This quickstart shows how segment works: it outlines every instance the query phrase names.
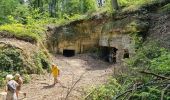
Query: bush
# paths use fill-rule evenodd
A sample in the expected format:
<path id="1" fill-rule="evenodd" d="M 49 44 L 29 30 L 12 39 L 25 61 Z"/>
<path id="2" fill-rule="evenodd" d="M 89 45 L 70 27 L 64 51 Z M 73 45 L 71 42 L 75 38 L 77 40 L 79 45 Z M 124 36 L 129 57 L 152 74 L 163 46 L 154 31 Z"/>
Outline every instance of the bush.
<path id="1" fill-rule="evenodd" d="M 170 12 L 170 3 L 164 6 L 159 9 L 158 8 L 158 12 L 163 13 Z"/>
<path id="2" fill-rule="evenodd" d="M 23 40 L 31 42 L 37 42 L 40 38 L 41 37 L 37 34 L 42 30 L 39 31 L 38 29 L 40 28 L 36 29 L 38 27 L 29 26 L 25 26 L 21 24 L 8 24 L 0 26 L 0 31 L 2 34 L 6 34 L 7 37 L 13 37 Z"/>
<path id="3" fill-rule="evenodd" d="M 46 55 L 41 51 L 39 51 L 39 52 L 35 54 L 33 58 L 36 68 L 37 72 L 35 73 L 39 73 L 39 74 L 43 72 L 43 69 L 45 69 L 49 70 L 50 66 L 49 68 L 49 63 L 50 63 L 48 59 L 47 55 Z"/>
<path id="4" fill-rule="evenodd" d="M 15 49 L 7 48 L 3 48 L 5 49 L 0 49 L 0 70 L 7 71 L 21 71 L 21 69 L 23 65 L 23 59 L 22 55 L 21 55 L 19 50 Z"/>
<path id="5" fill-rule="evenodd" d="M 31 81 L 31 77 L 27 74 L 23 74 L 25 75 L 22 75 L 24 83 L 29 83 Z"/>
<path id="6" fill-rule="evenodd" d="M 4 71 L 0 71 L 0 87 L 4 86 L 5 84 L 5 78 L 8 73 Z"/>
<path id="7" fill-rule="evenodd" d="M 170 53 L 169 51 L 165 49 L 160 47 L 156 42 L 151 42 L 143 44 L 141 48 L 139 48 L 134 56 L 130 58 L 125 60 L 125 65 L 129 67 L 130 72 L 121 74 L 118 76 L 116 76 L 116 81 L 109 82 L 106 84 L 96 88 L 95 91 L 90 94 L 87 99 L 90 100 L 139 100 L 158 100 L 161 98 L 161 94 L 164 89 L 164 93 L 163 98 L 165 100 L 169 100 L 170 96 L 169 97 L 170 93 L 168 89 L 166 91 L 165 89 L 168 85 L 169 84 L 169 80 L 163 79 L 161 79 L 153 75 L 149 74 L 138 73 L 141 71 L 145 71 L 153 73 L 167 77 L 169 77 L 170 69 Z M 129 91 L 131 92 L 126 92 Z"/>
<path id="8" fill-rule="evenodd" d="M 85 100 L 111 100 L 118 92 L 119 91 L 121 90 L 121 86 L 117 81 L 116 79 L 112 78 L 111 78 L 107 84 L 103 85 L 100 86 L 93 89 L 91 94 L 86 97 Z"/>

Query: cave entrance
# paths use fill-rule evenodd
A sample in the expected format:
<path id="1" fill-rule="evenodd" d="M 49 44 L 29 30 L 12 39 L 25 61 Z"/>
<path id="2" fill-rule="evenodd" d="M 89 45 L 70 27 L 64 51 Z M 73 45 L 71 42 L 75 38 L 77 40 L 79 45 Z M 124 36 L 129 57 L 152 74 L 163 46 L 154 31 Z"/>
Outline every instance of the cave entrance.
<path id="1" fill-rule="evenodd" d="M 68 57 L 76 56 L 75 55 L 75 50 L 64 49 L 63 52 L 63 56 Z"/>
<path id="2" fill-rule="evenodd" d="M 129 53 L 128 49 L 124 49 L 124 53 L 123 58 L 126 59 L 124 58 L 129 58 Z"/>
<path id="3" fill-rule="evenodd" d="M 112 63 L 116 63 L 116 57 L 117 51 L 118 49 L 114 47 L 101 47 L 101 58 L 108 62 Z"/>

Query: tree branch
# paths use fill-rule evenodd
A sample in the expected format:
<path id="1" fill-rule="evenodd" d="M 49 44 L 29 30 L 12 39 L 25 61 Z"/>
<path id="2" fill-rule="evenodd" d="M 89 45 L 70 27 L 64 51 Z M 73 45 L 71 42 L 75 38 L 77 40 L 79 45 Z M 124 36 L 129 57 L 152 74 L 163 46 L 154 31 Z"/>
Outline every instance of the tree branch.
<path id="1" fill-rule="evenodd" d="M 145 71 L 139 71 L 140 73 L 152 75 L 162 79 L 168 79 L 169 81 L 170 77 L 168 77 L 156 74 L 156 73 Z"/>
<path id="2" fill-rule="evenodd" d="M 64 100 L 67 100 L 69 96 L 72 91 L 73 89 L 74 91 L 74 88 L 76 85 L 82 78 L 84 74 L 84 73 L 78 78 L 80 79 L 76 79 L 78 80 L 74 83 L 73 84 L 69 90 L 68 91 L 66 96 Z"/>

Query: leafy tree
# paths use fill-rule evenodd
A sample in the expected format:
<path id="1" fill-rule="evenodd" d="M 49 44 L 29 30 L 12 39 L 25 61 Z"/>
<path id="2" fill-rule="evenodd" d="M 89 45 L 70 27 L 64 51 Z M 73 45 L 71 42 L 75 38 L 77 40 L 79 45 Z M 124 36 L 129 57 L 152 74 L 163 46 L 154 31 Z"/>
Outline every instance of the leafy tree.
<path id="1" fill-rule="evenodd" d="M 7 16 L 11 14 L 15 9 L 18 5 L 19 4 L 20 4 L 19 0 L 0 0 L 0 24 L 4 23 L 5 21 L 6 23 L 7 17 Z"/>

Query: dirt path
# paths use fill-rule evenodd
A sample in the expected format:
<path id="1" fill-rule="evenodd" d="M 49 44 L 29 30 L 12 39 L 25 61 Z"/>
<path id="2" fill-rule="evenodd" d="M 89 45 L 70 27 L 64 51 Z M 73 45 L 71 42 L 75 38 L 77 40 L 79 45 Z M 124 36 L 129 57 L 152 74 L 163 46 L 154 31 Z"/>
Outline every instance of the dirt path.
<path id="1" fill-rule="evenodd" d="M 69 100 L 79 100 L 83 98 L 84 91 L 83 93 L 83 91 L 88 89 L 92 86 L 94 86 L 105 83 L 108 78 L 113 72 L 113 67 L 117 65 L 111 65 L 107 63 L 97 59 L 95 59 L 91 57 L 86 54 L 82 54 L 74 57 L 68 58 L 61 56 L 57 56 L 54 58 L 54 62 L 59 66 L 61 70 L 61 74 L 59 78 L 59 79 L 61 82 L 61 84 L 57 84 L 56 86 L 52 86 L 52 81 L 53 83 L 52 77 L 49 77 L 49 74 L 43 75 L 32 75 L 32 79 L 30 83 L 28 84 L 24 84 L 22 91 L 26 92 L 27 94 L 27 98 L 23 100 L 60 100 L 66 97 L 66 94 L 68 94 L 68 91 L 71 86 L 82 76 L 81 80 L 77 83 L 74 89 L 69 96 Z"/>

